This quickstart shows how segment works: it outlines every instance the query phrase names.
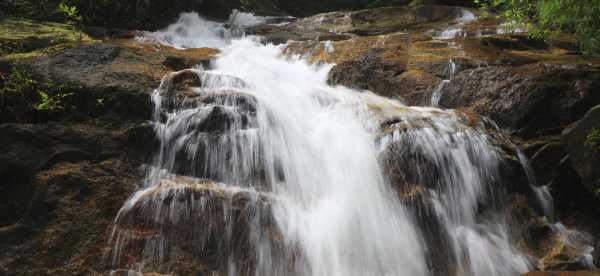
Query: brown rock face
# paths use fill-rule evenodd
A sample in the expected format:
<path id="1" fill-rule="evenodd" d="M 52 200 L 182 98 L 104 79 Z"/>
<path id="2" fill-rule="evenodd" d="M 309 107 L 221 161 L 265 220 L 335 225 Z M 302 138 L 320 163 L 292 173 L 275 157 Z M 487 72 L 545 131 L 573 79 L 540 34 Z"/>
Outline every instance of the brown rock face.
<path id="1" fill-rule="evenodd" d="M 489 116 L 501 125 L 511 128 L 520 135 L 528 137 L 539 135 L 559 133 L 560 129 L 580 118 L 592 106 L 600 102 L 600 94 L 596 93 L 596 88 L 600 83 L 600 72 L 593 68 L 553 65 L 536 64 L 517 67 L 486 67 L 461 71 L 446 88 L 440 102 L 442 106 L 449 108 L 466 107 L 472 107 L 479 113 Z"/>
<path id="2" fill-rule="evenodd" d="M 460 15 L 460 9 L 455 7 L 434 5 L 429 5 L 416 8 L 402 7 L 387 7 L 347 12 L 331 12 L 304 18 L 280 27 L 275 27 L 271 25 L 260 25 L 252 29 L 257 34 L 263 36 L 267 42 L 284 43 L 288 40 L 302 41 L 311 40 L 318 40 L 322 41 L 331 40 L 336 41 L 349 39 L 357 35 L 364 36 L 387 34 L 400 31 L 413 26 L 430 22 L 449 21 Z"/>
<path id="3" fill-rule="evenodd" d="M 329 81 L 331 84 L 340 85 L 356 89 L 378 91 L 382 95 L 388 97 L 395 97 L 393 90 L 401 81 L 396 78 L 406 71 L 406 65 L 389 62 L 380 56 L 383 49 L 373 48 L 356 60 L 344 62 L 337 66 L 330 72 Z"/>
<path id="4" fill-rule="evenodd" d="M 89 274 L 95 271 L 103 271 L 102 264 L 97 261 L 102 258 L 107 245 L 106 230 L 121 204 L 134 189 L 141 178 L 137 169 L 140 163 L 134 154 L 122 150 L 120 133 L 83 125 L 67 127 L 59 124 L 33 125 L 3 124 L 0 128 L 0 140 L 3 148 L 0 155 L 0 175 L 4 176 L 0 188 L 2 192 L 2 212 L 0 228 L 0 267 L 9 275 L 51 275 L 71 273 L 76 274 Z"/>
<path id="5" fill-rule="evenodd" d="M 571 162 L 574 168 L 582 179 L 583 184 L 592 192 L 595 194 L 600 187 L 600 149 L 597 143 L 599 138 L 593 138 L 597 131 L 600 131 L 600 106 L 596 106 L 588 111 L 584 117 L 573 126 L 565 131 L 565 141 L 567 149 L 570 155 Z"/>
<path id="6" fill-rule="evenodd" d="M 115 231 L 112 238 L 115 243 L 115 250 L 111 252 L 114 264 L 126 268 L 140 259 L 151 260 L 164 264 L 162 268 L 156 268 L 157 272 L 162 270 L 186 274 L 178 266 L 179 262 L 191 262 L 207 265 L 195 267 L 194 273 L 213 271 L 227 271 L 229 267 L 228 258 L 233 257 L 236 263 L 240 265 L 239 272 L 252 271 L 256 261 L 256 247 L 270 244 L 275 247 L 281 239 L 270 212 L 271 196 L 259 192 L 230 187 L 207 180 L 180 177 L 174 179 L 165 179 L 158 185 L 139 191 L 137 196 L 128 200 L 116 220 Z M 145 252 L 150 248 L 158 249 L 157 244 L 169 244 L 162 252 Z M 264 228 L 255 229 L 258 220 Z M 252 236 L 266 232 L 266 237 Z"/>

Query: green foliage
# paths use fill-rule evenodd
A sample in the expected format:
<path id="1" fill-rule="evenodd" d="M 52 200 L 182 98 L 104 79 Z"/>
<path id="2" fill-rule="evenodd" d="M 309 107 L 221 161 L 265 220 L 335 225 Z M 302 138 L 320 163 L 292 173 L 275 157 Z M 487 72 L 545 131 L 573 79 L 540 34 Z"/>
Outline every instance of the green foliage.
<path id="1" fill-rule="evenodd" d="M 591 130 L 591 131 L 586 138 L 585 142 L 584 142 L 586 146 L 596 151 L 600 151 L 600 130 L 599 130 L 595 128 Z"/>
<path id="2" fill-rule="evenodd" d="M 80 25 L 83 19 L 79 14 L 79 10 L 75 6 L 71 6 L 63 2 L 58 6 L 57 10 L 59 13 L 64 15 L 68 23 L 72 25 Z"/>
<path id="3" fill-rule="evenodd" d="M 36 80 L 21 68 L 15 67 L 10 73 L 1 77 L 0 88 L 0 114 L 3 116 L 0 122 L 13 121 L 18 121 L 33 111 L 42 112 L 49 115 L 55 115 L 65 112 L 68 108 L 67 99 L 72 95 L 64 85 L 59 85 L 49 82 L 41 82 Z"/>
<path id="4" fill-rule="evenodd" d="M 585 52 L 592 55 L 600 55 L 600 0 L 543 0 L 538 3 L 539 24 L 541 28 L 548 30 L 556 30 L 574 32 L 578 39 L 581 49 Z"/>
<path id="5" fill-rule="evenodd" d="M 593 128 L 587 136 L 585 141 L 584 142 L 585 146 L 589 147 L 589 148 L 597 153 L 600 153 L 600 130 Z M 596 191 L 596 195 L 600 197 L 600 189 L 599 189 L 597 190 Z M 600 179 L 597 180 L 598 185 L 600 185 Z"/>
<path id="6" fill-rule="evenodd" d="M 600 55 L 600 0 L 473 0 L 485 10 L 498 13 L 507 20 L 517 22 L 521 24 L 526 24 L 530 30 L 530 34 L 536 37 L 544 37 L 551 33 L 562 32 L 574 33 L 578 40 L 581 50 L 587 54 L 592 55 Z"/>
<path id="7" fill-rule="evenodd" d="M 74 30 L 79 29 L 81 29 L 83 22 L 83 17 L 79 14 L 79 10 L 74 6 L 69 5 L 63 1 L 58 7 L 57 10 L 60 14 L 64 15 L 68 24 L 72 25 Z M 82 33 L 83 32 L 79 31 L 79 42 L 81 42 L 82 38 Z"/>
<path id="8" fill-rule="evenodd" d="M 51 96 L 41 90 L 37 92 L 40 96 L 40 101 L 34 105 L 34 109 L 41 111 L 51 111 L 49 112 L 65 111 L 63 100 L 67 97 L 73 95 L 73 93 L 61 93 Z"/>
<path id="9" fill-rule="evenodd" d="M 528 20 L 535 16 L 536 10 L 537 0 L 475 0 L 473 1 L 485 10 L 490 10 L 495 12 L 499 12 L 502 16 L 509 20 L 515 20 L 513 21 L 523 22 Z"/>

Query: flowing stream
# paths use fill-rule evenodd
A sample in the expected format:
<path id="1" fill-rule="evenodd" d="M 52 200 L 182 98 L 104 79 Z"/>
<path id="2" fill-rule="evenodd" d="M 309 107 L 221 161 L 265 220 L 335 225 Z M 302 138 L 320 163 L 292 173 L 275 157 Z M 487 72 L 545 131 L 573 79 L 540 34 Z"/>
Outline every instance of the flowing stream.
<path id="1" fill-rule="evenodd" d="M 195 68 L 167 75 L 153 97 L 155 107 L 154 122 L 160 144 L 143 184 L 123 206 L 116 219 L 111 240 L 114 246 L 110 259 L 115 272 L 125 269 L 133 276 L 146 271 L 169 273 L 188 263 L 208 262 L 206 269 L 224 275 L 515 275 L 531 270 L 534 261 L 516 248 L 505 221 L 502 184 L 499 174 L 500 150 L 485 133 L 484 122 L 469 124 L 467 118 L 450 110 L 425 107 L 413 107 L 363 91 L 327 85 L 327 76 L 332 65 L 312 65 L 299 58 L 286 57 L 282 54 L 284 46 L 264 45 L 255 37 L 241 35 L 238 29 L 267 20 L 238 13 L 228 24 L 209 22 L 193 14 L 183 14 L 179 21 L 162 32 L 148 33 L 140 40 L 157 42 L 181 48 L 218 47 L 221 52 L 209 68 Z"/>

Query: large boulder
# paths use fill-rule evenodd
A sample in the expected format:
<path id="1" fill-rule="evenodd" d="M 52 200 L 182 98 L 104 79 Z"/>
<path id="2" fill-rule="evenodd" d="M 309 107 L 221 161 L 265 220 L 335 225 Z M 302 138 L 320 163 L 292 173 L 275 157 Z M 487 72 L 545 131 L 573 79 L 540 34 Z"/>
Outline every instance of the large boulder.
<path id="1" fill-rule="evenodd" d="M 0 246 L 4 249 L 0 253 L 0 271 L 6 275 L 19 275 L 92 274 L 96 271 L 103 271 L 101 260 L 107 246 L 106 231 L 122 203 L 141 180 L 135 167 L 129 162 L 119 159 L 107 159 L 97 163 L 88 161 L 62 162 L 32 175 L 30 199 L 26 209 L 15 224 L 0 226 Z M 18 193 L 12 194 L 17 197 Z"/>
<path id="2" fill-rule="evenodd" d="M 572 66 L 553 64 L 532 64 L 517 67 L 493 66 L 465 70 L 456 75 L 445 89 L 440 101 L 440 105 L 447 108 L 472 107 L 478 113 L 489 116 L 502 126 L 510 128 L 519 135 L 526 137 L 547 134 L 556 134 L 567 125 L 582 117 L 589 108 L 600 102 L 600 95 L 596 89 L 600 83 L 600 73 L 596 68 L 585 66 Z"/>
<path id="3" fill-rule="evenodd" d="M 83 44 L 78 47 L 68 49 L 57 54 L 25 60 L 21 63 L 33 73 L 52 82 L 69 84 L 69 86 L 98 91 L 105 91 L 109 90 L 123 92 L 149 93 L 158 87 L 163 76 L 174 70 L 179 70 L 199 64 L 204 64 L 217 54 L 218 50 L 205 48 L 178 51 L 171 47 L 131 42 L 124 42 Z"/>
<path id="4" fill-rule="evenodd" d="M 394 90 L 400 85 L 401 81 L 398 77 L 407 70 L 405 64 L 399 63 L 395 63 L 391 60 L 380 57 L 384 49 L 378 48 L 373 48 L 357 60 L 353 60 L 341 63 L 333 68 L 329 76 L 329 84 L 342 85 L 352 88 L 363 90 L 377 91 L 381 96 L 392 97 L 396 96 Z"/>
<path id="5" fill-rule="evenodd" d="M 252 271 L 256 263 L 256 250 L 261 246 L 272 245 L 274 250 L 283 246 L 281 237 L 270 210 L 272 199 L 270 195 L 243 188 L 221 184 L 206 180 L 177 176 L 165 179 L 158 184 L 139 191 L 126 202 L 116 219 L 115 229 L 112 238 L 114 249 L 111 253 L 114 259 L 112 266 L 127 268 L 143 260 L 155 260 L 164 264 L 157 268 L 149 268 L 184 274 L 195 274 L 210 271 L 223 273 L 229 270 L 232 256 L 240 275 L 245 271 Z M 186 264 L 181 267 L 180 262 Z M 193 270 L 186 272 L 186 268 Z"/>
<path id="6" fill-rule="evenodd" d="M 570 155 L 570 159 L 573 166 L 581 178 L 583 183 L 591 192 L 596 193 L 600 187 L 600 105 L 589 110 L 583 118 L 570 128 L 566 129 L 564 134 L 566 147 Z"/>
<path id="7" fill-rule="evenodd" d="M 11 93 L 6 93 L 3 100 L 14 106 L 23 101 L 23 95 L 32 98 L 19 109 L 0 110 L 3 114 L 1 122 L 36 122 L 68 118 L 80 121 L 93 117 L 105 117 L 117 124 L 122 123 L 124 118 L 128 120 L 150 120 L 152 110 L 151 106 L 150 95 L 159 85 L 163 76 L 175 70 L 180 70 L 200 64 L 206 65 L 219 50 L 206 48 L 199 49 L 177 50 L 172 47 L 126 41 L 97 43 L 83 43 L 55 54 L 43 55 L 31 58 L 20 57 L 12 60 L 7 64 L 14 69 L 8 69 L 4 72 L 14 84 Z M 54 116 L 45 116 L 50 111 L 61 114 Z M 45 100 L 51 106 L 43 106 Z"/>
<path id="8" fill-rule="evenodd" d="M 11 275 L 87 274 L 101 266 L 98 260 L 107 246 L 105 232 L 123 202 L 141 180 L 138 169 L 144 153 L 135 153 L 128 146 L 126 131 L 108 131 L 98 127 L 82 125 L 65 126 L 56 123 L 45 125 L 0 124 L 0 173 L 1 207 L 3 211 L 0 217 L 0 245 L 4 249 L 0 253 L 0 268 L 9 271 Z"/>

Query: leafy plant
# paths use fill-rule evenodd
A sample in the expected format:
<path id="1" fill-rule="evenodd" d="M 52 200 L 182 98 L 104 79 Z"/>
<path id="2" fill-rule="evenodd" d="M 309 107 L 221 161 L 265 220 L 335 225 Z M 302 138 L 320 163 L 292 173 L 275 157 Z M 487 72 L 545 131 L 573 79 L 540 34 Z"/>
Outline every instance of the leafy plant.
<path id="1" fill-rule="evenodd" d="M 507 20 L 527 25 L 530 31 L 530 35 L 540 38 L 556 32 L 566 32 L 575 34 L 577 38 L 580 48 L 586 54 L 600 56 L 600 0 L 473 0 L 486 11 L 491 11 L 499 14 Z"/>
<path id="2" fill-rule="evenodd" d="M 32 107 L 39 111 L 48 111 L 53 112 L 60 111 L 64 111 L 65 109 L 63 101 L 66 97 L 73 95 L 73 93 L 65 93 L 57 94 L 50 97 L 47 92 L 39 90 L 38 93 L 40 97 L 40 101 Z"/>
<path id="3" fill-rule="evenodd" d="M 4 75 L 0 88 L 0 122 L 4 122 L 18 120 L 32 111 L 41 111 L 49 115 L 60 115 L 70 107 L 67 103 L 67 98 L 73 94 L 64 85 L 60 85 L 50 82 L 36 80 L 19 67 L 14 67 L 9 74 Z"/>
<path id="4" fill-rule="evenodd" d="M 7 122 L 15 120 L 23 114 L 29 111 L 34 103 L 38 100 L 37 87 L 37 83 L 32 79 L 28 77 L 24 71 L 14 67 L 10 72 L 3 75 L 3 79 L 0 88 L 0 122 Z"/>
<path id="5" fill-rule="evenodd" d="M 78 31 L 79 33 L 79 41 L 81 44 L 82 38 L 82 34 L 81 30 L 80 30 L 83 24 L 83 17 L 81 16 L 77 7 L 69 5 L 65 2 L 64 1 L 58 6 L 57 11 L 64 16 L 65 16 L 67 23 L 73 26 L 74 31 Z"/>
<path id="6" fill-rule="evenodd" d="M 577 36 L 580 47 L 584 52 L 593 55 L 600 55 L 600 0 L 541 0 L 537 6 L 539 18 L 539 24 L 541 28 L 548 30 L 554 30 L 572 32 Z"/>
<path id="7" fill-rule="evenodd" d="M 600 130 L 593 128 L 586 138 L 585 142 L 584 142 L 586 146 L 591 148 L 591 149 L 596 151 L 600 151 Z"/>

